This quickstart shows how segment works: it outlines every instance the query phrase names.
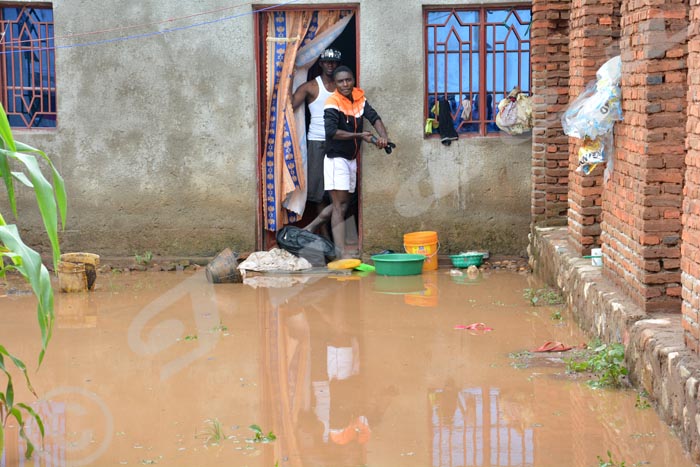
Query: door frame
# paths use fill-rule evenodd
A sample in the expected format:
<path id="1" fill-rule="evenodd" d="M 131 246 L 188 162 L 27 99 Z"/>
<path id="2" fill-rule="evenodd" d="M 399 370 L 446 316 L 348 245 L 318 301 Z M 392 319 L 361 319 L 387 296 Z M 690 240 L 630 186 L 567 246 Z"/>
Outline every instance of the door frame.
<path id="1" fill-rule="evenodd" d="M 264 157 L 265 118 L 267 101 L 264 89 L 266 81 L 266 71 L 263 58 L 267 52 L 267 42 L 265 38 L 266 26 L 263 12 L 272 11 L 325 10 L 352 10 L 355 17 L 355 63 L 357 64 L 355 72 L 357 86 L 359 86 L 360 78 L 360 5 L 356 3 L 345 3 L 341 4 L 308 4 L 272 6 L 258 5 L 254 7 L 254 41 L 256 80 L 256 112 L 257 132 L 256 149 L 256 250 L 267 250 L 275 244 L 274 235 L 264 227 L 265 212 L 262 197 L 262 161 Z M 358 200 L 357 212 L 358 248 L 362 253 L 363 234 L 362 218 L 361 160 L 358 160 L 357 188 Z"/>

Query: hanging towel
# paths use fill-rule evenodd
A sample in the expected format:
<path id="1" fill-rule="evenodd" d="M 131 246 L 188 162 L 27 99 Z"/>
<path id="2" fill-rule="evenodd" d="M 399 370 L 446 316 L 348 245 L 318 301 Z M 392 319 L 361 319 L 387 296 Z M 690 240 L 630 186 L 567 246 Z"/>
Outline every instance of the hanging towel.
<path id="1" fill-rule="evenodd" d="M 440 123 L 438 128 L 441 139 L 441 144 L 448 146 L 452 143 L 451 142 L 458 139 L 458 135 L 454 127 L 454 122 L 451 113 L 450 103 L 445 99 L 439 99 L 439 110 L 438 119 Z"/>

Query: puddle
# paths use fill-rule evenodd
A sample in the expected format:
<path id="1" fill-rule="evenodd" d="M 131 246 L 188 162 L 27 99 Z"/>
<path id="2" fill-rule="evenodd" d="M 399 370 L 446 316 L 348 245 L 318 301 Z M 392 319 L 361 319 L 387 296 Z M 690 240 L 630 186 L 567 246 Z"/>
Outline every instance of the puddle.
<path id="1" fill-rule="evenodd" d="M 473 466 L 594 467 L 611 452 L 614 460 L 630 465 L 692 467 L 679 442 L 652 409 L 638 409 L 636 391 L 591 389 L 582 378 L 567 377 L 562 353 L 526 354 L 547 341 L 556 341 L 575 346 L 587 341 L 562 306 L 531 306 L 522 290 L 541 286 L 529 276 L 506 271 L 467 276 L 444 270 L 411 277 L 288 275 L 241 284 L 208 285 L 203 272 L 100 274 L 95 293 L 56 296 L 56 328 L 42 368 L 34 373 L 40 338 L 33 296 L 14 292 L 0 299 L 0 341 L 31 368 L 30 377 L 41 399 L 33 404 L 46 423 L 46 446 L 29 462 L 23 463 L 24 443 L 12 427 L 6 431 L 6 452 L 0 466 L 39 465 L 47 467 L 93 465 L 242 466 Z M 17 377 L 16 401 L 33 401 Z M 29 436 L 36 440 L 37 426 L 30 426 Z"/>

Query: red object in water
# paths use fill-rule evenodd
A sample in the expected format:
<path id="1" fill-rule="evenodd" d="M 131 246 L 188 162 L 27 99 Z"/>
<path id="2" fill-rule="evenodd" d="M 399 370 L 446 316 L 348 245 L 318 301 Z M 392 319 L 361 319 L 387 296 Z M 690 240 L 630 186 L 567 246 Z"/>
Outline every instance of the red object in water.
<path id="1" fill-rule="evenodd" d="M 470 330 L 486 332 L 493 331 L 493 328 L 491 328 L 485 325 L 485 323 L 473 323 L 469 325 L 455 325 L 454 329 L 457 330 Z"/>
<path id="2" fill-rule="evenodd" d="M 557 341 L 547 341 L 541 346 L 532 352 L 560 352 L 567 351 L 573 348 Z"/>

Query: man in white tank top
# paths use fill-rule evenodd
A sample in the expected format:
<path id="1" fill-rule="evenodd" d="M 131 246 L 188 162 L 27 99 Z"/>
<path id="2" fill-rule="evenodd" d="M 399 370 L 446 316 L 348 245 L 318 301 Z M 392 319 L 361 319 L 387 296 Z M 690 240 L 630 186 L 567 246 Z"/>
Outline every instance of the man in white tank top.
<path id="1" fill-rule="evenodd" d="M 339 64 L 341 59 L 341 54 L 338 50 L 326 49 L 319 57 L 319 65 L 322 71 L 320 76 L 301 85 L 294 93 L 292 97 L 292 105 L 294 110 L 303 103 L 307 104 L 311 117 L 308 129 L 307 138 L 307 200 L 312 208 L 315 216 L 319 214 L 325 206 L 324 197 L 324 167 L 325 145 L 324 106 L 327 99 L 336 89 L 332 74 Z M 326 226 L 326 232 L 321 232 L 327 236 L 327 227 Z"/>

